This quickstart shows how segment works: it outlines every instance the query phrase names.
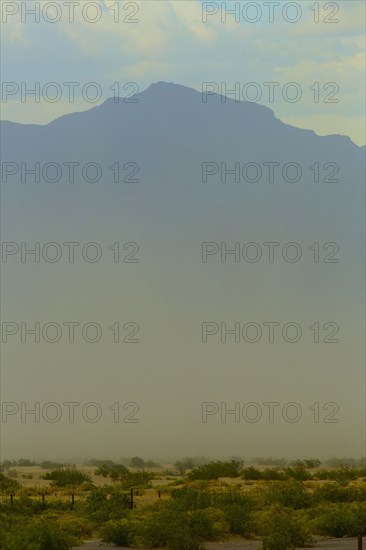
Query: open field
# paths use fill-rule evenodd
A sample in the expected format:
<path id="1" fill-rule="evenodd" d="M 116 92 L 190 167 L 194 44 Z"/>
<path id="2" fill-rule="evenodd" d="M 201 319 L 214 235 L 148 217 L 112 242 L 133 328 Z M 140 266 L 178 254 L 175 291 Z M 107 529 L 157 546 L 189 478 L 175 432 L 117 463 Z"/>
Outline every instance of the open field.
<path id="1" fill-rule="evenodd" d="M 362 467 L 307 468 L 299 461 L 291 466 L 273 467 L 255 467 L 234 459 L 224 462 L 212 461 L 182 469 L 182 464 L 139 469 L 112 462 L 68 467 L 8 466 L 2 473 L 1 502 L 2 514 L 1 533 L 4 550 L 13 550 L 19 542 L 24 550 L 67 550 L 83 548 L 165 548 L 172 550 L 262 550 L 264 541 L 267 550 L 293 550 L 306 547 L 328 550 L 357 550 L 357 536 L 366 534 L 366 470 Z"/>

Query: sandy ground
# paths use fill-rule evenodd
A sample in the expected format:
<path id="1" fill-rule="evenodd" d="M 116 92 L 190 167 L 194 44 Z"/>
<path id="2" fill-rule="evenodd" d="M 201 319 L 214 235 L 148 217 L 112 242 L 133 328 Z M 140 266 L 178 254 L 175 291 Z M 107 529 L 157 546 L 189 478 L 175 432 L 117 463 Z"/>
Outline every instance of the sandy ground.
<path id="1" fill-rule="evenodd" d="M 252 541 L 244 539 L 238 539 L 231 542 L 228 541 L 220 543 L 207 543 L 206 546 L 207 550 L 259 550 L 261 547 L 261 543 L 257 541 Z M 326 550 L 357 550 L 358 546 L 357 543 L 357 539 L 351 538 L 353 539 L 335 539 L 319 541 L 313 548 Z M 101 544 L 100 541 L 89 541 L 82 547 L 75 548 L 74 550 L 113 550 L 129 550 L 123 547 L 107 546 Z M 366 538 L 363 538 L 363 549 L 366 550 Z"/>

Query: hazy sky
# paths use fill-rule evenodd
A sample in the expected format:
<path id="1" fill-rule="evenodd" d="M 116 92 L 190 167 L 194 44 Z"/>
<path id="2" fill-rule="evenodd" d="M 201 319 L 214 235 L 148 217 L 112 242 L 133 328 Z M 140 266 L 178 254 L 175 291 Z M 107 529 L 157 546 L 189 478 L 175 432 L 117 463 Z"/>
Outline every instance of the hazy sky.
<path id="1" fill-rule="evenodd" d="M 61 93 L 56 102 L 41 100 L 38 104 L 29 96 L 26 102 L 21 101 L 20 92 L 9 95 L 2 104 L 2 118 L 20 122 L 45 123 L 64 113 L 91 108 L 91 103 L 80 97 L 80 89 L 87 83 L 96 82 L 102 90 L 101 102 L 113 93 L 109 88 L 117 82 L 122 95 L 132 92 L 133 88 L 123 91 L 123 85 L 133 81 L 141 91 L 157 80 L 179 83 L 201 90 L 203 80 L 223 84 L 230 90 L 238 83 L 242 96 L 269 105 L 281 120 L 303 128 L 311 128 L 321 135 L 335 133 L 348 135 L 359 145 L 365 144 L 364 123 L 364 39 L 365 3 L 360 1 L 320 2 L 303 1 L 299 2 L 225 2 L 226 12 L 236 9 L 235 15 L 225 14 L 220 2 L 183 1 L 179 0 L 120 2 L 118 10 L 116 0 L 100 0 L 94 3 L 84 1 L 67 6 L 61 1 L 57 11 L 51 2 L 40 2 L 41 7 L 48 4 L 47 10 L 36 9 L 36 15 L 29 14 L 34 2 L 2 2 L 3 31 L 2 36 L 2 77 L 4 82 L 27 83 L 30 89 L 38 81 L 42 89 L 45 84 L 56 81 L 61 87 Z M 80 82 L 75 89 L 75 103 L 69 104 L 69 90 L 63 82 Z M 289 98 L 301 98 L 293 103 L 283 100 L 288 82 L 296 82 L 299 88 L 288 89 Z M 274 103 L 269 102 L 268 82 L 278 83 L 274 89 Z M 48 98 L 58 97 L 55 88 L 47 88 Z M 94 89 L 90 88 L 90 100 L 98 96 Z M 258 87 L 245 87 L 250 82 L 256 82 Z M 69 22 L 73 10 L 74 23 Z M 91 6 L 83 12 L 86 4 Z"/>
<path id="2" fill-rule="evenodd" d="M 198 95 L 185 88 L 161 85 L 150 88 L 136 104 L 110 102 L 91 113 L 70 117 L 42 129 L 5 125 L 6 161 L 52 162 L 97 161 L 109 167 L 118 160 L 139 162 L 139 185 L 74 182 L 46 183 L 29 185 L 17 175 L 2 184 L 2 239 L 20 246 L 4 261 L 2 317 L 6 323 L 3 350 L 3 401 L 2 434 L 6 443 L 4 457 L 90 458 L 141 455 L 145 457 L 220 456 L 304 456 L 361 455 L 364 450 L 364 334 L 363 267 L 364 262 L 362 151 L 347 140 L 322 138 L 278 124 L 268 110 L 217 102 L 205 106 Z M 2 119 L 23 123 L 45 124 L 64 114 L 91 109 L 115 94 L 123 96 L 146 89 L 155 81 L 175 82 L 201 91 L 203 82 L 224 94 L 234 88 L 243 100 L 255 93 L 283 122 L 322 134 L 348 134 L 356 145 L 364 145 L 364 2 L 226 2 L 226 10 L 236 9 L 235 16 L 220 12 L 221 2 L 155 0 L 82 2 L 2 2 Z M 234 162 L 241 160 L 303 162 L 305 175 L 300 183 L 224 185 L 200 182 L 202 161 L 223 161 Z M 219 247 L 205 264 L 201 258 L 202 242 L 227 243 L 228 249 L 238 242 L 302 243 L 304 257 L 298 263 L 280 259 L 275 262 L 222 262 Z M 76 262 L 62 261 L 21 261 L 21 243 L 102 243 L 103 259 L 94 263 L 77 253 Z M 236 324 L 252 323 L 246 339 L 221 341 L 222 323 L 231 331 Z M 321 177 L 339 161 L 339 182 L 314 184 L 314 163 L 320 163 Z M 113 262 L 116 241 L 125 255 L 137 253 L 138 263 Z M 137 322 L 139 343 L 113 342 L 118 320 L 123 338 L 134 338 Z M 25 332 L 40 323 L 41 341 L 35 344 Z M 270 322 L 276 322 L 280 332 L 274 343 L 267 339 Z M 301 325 L 302 339 L 296 343 L 296 326 L 282 333 L 287 322 Z M 257 343 L 250 342 L 259 323 L 264 337 Z M 70 321 L 77 322 L 75 342 L 69 342 Z M 102 327 L 102 337 L 93 344 L 99 326 L 83 327 L 91 321 Z M 202 342 L 203 321 L 211 323 L 204 330 L 215 334 Z M 327 344 L 324 339 L 337 332 L 341 341 Z M 334 253 L 340 262 L 323 262 L 325 256 Z M 36 102 L 30 90 L 43 91 Z M 69 22 L 70 4 L 74 9 L 74 22 Z M 317 242 L 320 261 L 313 261 Z M 64 327 L 58 342 L 57 326 Z"/>

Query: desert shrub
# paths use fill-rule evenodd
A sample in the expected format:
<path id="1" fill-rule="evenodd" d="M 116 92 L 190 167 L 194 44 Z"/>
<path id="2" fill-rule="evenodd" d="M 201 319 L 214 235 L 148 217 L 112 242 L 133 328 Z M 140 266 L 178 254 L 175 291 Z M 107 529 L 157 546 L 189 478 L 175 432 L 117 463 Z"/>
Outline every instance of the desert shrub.
<path id="1" fill-rule="evenodd" d="M 217 479 L 220 477 L 238 477 L 241 475 L 242 467 L 242 463 L 236 460 L 232 460 L 228 462 L 223 462 L 219 461 L 206 464 L 198 466 L 191 470 L 187 476 L 189 480 L 212 480 Z"/>
<path id="2" fill-rule="evenodd" d="M 226 537 L 230 534 L 230 526 L 225 516 L 225 507 L 221 508 L 210 507 L 205 509 L 205 513 L 211 520 L 213 524 L 213 531 L 212 540 L 219 540 Z"/>
<path id="3" fill-rule="evenodd" d="M 168 545 L 171 550 L 204 550 L 204 546 L 201 540 L 193 534 L 192 534 L 191 530 L 185 528 L 185 526 L 181 523 L 177 525 L 175 530 L 170 532 Z"/>
<path id="4" fill-rule="evenodd" d="M 72 548 L 72 546 L 78 542 L 77 538 L 72 536 L 64 531 L 58 526 L 42 520 L 30 526 L 31 539 L 37 543 L 37 550 L 68 550 Z"/>
<path id="5" fill-rule="evenodd" d="M 168 532 L 167 522 L 171 521 L 172 517 L 171 513 L 167 510 L 163 510 L 163 511 L 156 513 L 151 514 L 147 519 L 143 527 L 142 538 L 143 544 L 152 548 L 167 546 Z"/>
<path id="6" fill-rule="evenodd" d="M 351 504 L 337 503 L 318 509 L 317 517 L 315 518 L 314 523 L 315 529 L 317 533 L 334 537 L 339 538 L 346 536 L 354 536 L 366 534 L 365 509 L 364 503 L 355 503 Z"/>
<path id="7" fill-rule="evenodd" d="M 306 467 L 309 468 L 316 468 L 320 466 L 321 465 L 321 461 L 319 459 L 315 458 L 311 458 L 309 459 L 305 459 L 304 462 Z"/>
<path id="8" fill-rule="evenodd" d="M 296 465 L 292 467 L 288 467 L 284 469 L 284 474 L 285 478 L 290 479 L 290 478 L 294 479 L 298 481 L 303 481 L 308 480 L 312 478 L 312 476 L 307 470 L 304 464 L 300 463 L 297 463 Z"/>
<path id="9" fill-rule="evenodd" d="M 217 531 L 216 533 L 213 518 L 206 508 L 205 510 L 195 510 L 190 512 L 188 517 L 188 521 L 189 527 L 193 534 L 203 540 L 215 540 L 217 536 Z"/>
<path id="10" fill-rule="evenodd" d="M 123 489 L 130 489 L 131 487 L 142 486 L 148 486 L 155 475 L 150 472 L 142 471 L 142 470 L 135 472 L 131 472 L 128 468 L 121 464 L 114 464 L 112 465 L 102 464 L 95 470 L 95 474 L 99 476 L 106 477 L 110 477 L 114 481 L 118 481 Z M 139 459 L 136 456 L 135 459 Z"/>
<path id="11" fill-rule="evenodd" d="M 285 475 L 284 471 L 278 468 L 266 468 L 262 473 L 262 479 L 270 481 L 281 480 L 285 479 Z"/>
<path id="12" fill-rule="evenodd" d="M 37 465 L 35 464 L 37 463 L 33 460 L 21 458 L 17 461 L 17 465 L 21 467 L 29 467 Z"/>
<path id="13" fill-rule="evenodd" d="M 256 526 L 258 534 L 263 537 L 264 547 L 270 550 L 284 550 L 306 546 L 312 543 L 310 524 L 302 514 L 291 509 L 287 509 L 277 505 L 272 508 L 261 515 Z"/>
<path id="14" fill-rule="evenodd" d="M 150 481 L 155 477 L 151 472 L 143 471 L 132 472 L 128 471 L 128 473 L 124 475 L 121 479 L 120 483 L 122 488 L 127 490 L 133 487 L 150 487 Z"/>
<path id="15" fill-rule="evenodd" d="M 20 486 L 19 482 L 18 482 L 14 479 L 13 479 L 2 473 L 0 473 L 0 491 L 6 494 L 9 494 L 16 491 Z"/>
<path id="16" fill-rule="evenodd" d="M 249 466 L 242 469 L 242 475 L 245 480 L 259 480 L 263 479 L 263 472 L 253 466 Z"/>
<path id="17" fill-rule="evenodd" d="M 135 456 L 130 459 L 130 466 L 136 468 L 142 469 L 145 468 L 145 461 L 141 457 Z"/>
<path id="18" fill-rule="evenodd" d="M 111 519 L 115 520 L 124 518 L 130 506 L 130 495 L 122 491 L 118 487 L 108 486 L 95 488 L 86 498 L 84 506 L 86 512 L 89 516 L 90 520 L 97 524 L 105 522 Z"/>
<path id="19" fill-rule="evenodd" d="M 274 533 L 274 534 L 264 538 L 263 541 L 263 550 L 292 550 L 295 548 L 292 544 L 287 534 L 279 533 Z"/>
<path id="20" fill-rule="evenodd" d="M 118 546 L 130 546 L 133 542 L 133 531 L 131 527 L 130 523 L 127 519 L 123 519 L 117 521 L 111 520 L 106 523 L 101 530 L 101 539 L 103 542 L 112 543 Z"/>
<path id="21" fill-rule="evenodd" d="M 212 534 L 213 530 L 213 523 L 210 519 L 207 514 L 202 515 L 203 511 L 185 512 L 178 513 L 167 509 L 151 515 L 145 523 L 143 535 L 143 543 L 147 546 L 154 548 L 167 546 L 172 550 L 200 550 L 203 548 L 202 541 L 202 535 Z"/>
<path id="22" fill-rule="evenodd" d="M 99 466 L 95 471 L 96 476 L 109 477 L 113 480 L 116 481 L 123 479 L 129 472 L 128 468 L 121 464 L 109 464 L 111 463 L 106 464 L 104 463 Z"/>
<path id="23" fill-rule="evenodd" d="M 344 465 L 332 470 L 320 469 L 313 476 L 320 480 L 333 480 L 341 482 L 345 482 L 355 480 L 366 476 L 366 468 L 362 468 L 352 467 L 348 465 Z"/>
<path id="24" fill-rule="evenodd" d="M 252 466 L 243 469 L 243 475 L 244 479 L 249 480 L 265 480 L 269 481 L 289 479 L 290 477 L 294 478 L 296 474 L 293 468 L 288 468 L 285 470 L 281 468 L 277 467 L 273 468 L 266 468 L 262 471 Z"/>
<path id="25" fill-rule="evenodd" d="M 342 486 L 337 483 L 328 483 L 318 488 L 314 492 L 314 500 L 317 501 L 341 502 L 366 501 L 366 487 L 364 486 L 361 487 L 353 486 L 346 487 Z"/>
<path id="26" fill-rule="evenodd" d="M 76 494 L 80 494 L 88 492 L 88 493 L 93 490 L 96 489 L 96 485 L 95 485 L 91 482 L 85 482 L 81 484 L 74 488 L 74 493 Z"/>
<path id="27" fill-rule="evenodd" d="M 273 492 L 272 491 L 273 501 L 278 503 L 285 507 L 296 509 L 306 508 L 311 505 L 312 499 L 311 494 L 305 487 L 302 482 L 294 481 L 288 481 L 286 482 L 280 482 L 273 485 L 272 484 Z"/>
<path id="28" fill-rule="evenodd" d="M 69 485 L 79 485 L 85 482 L 91 482 L 90 476 L 81 471 L 74 468 L 59 468 L 49 473 L 46 473 L 43 477 L 43 479 L 53 481 L 52 485 L 55 485 L 61 487 Z"/>
<path id="29" fill-rule="evenodd" d="M 200 509 L 205 508 L 210 506 L 212 501 L 212 496 L 206 491 L 202 491 L 198 489 L 190 487 L 186 487 L 179 489 L 173 489 L 171 494 L 172 498 L 171 506 L 174 510 L 185 511 Z"/>
<path id="30" fill-rule="evenodd" d="M 96 476 L 105 477 L 103 478 L 110 477 L 111 465 L 101 464 L 94 472 Z"/>
<path id="31" fill-rule="evenodd" d="M 227 505 L 223 508 L 226 520 L 229 525 L 230 531 L 232 534 L 236 534 L 240 535 L 249 536 L 251 532 L 252 523 L 251 520 L 251 508 L 249 505 L 235 504 Z"/>
<path id="32" fill-rule="evenodd" d="M 192 458 L 186 457 L 188 458 L 181 459 L 183 460 L 176 461 L 174 465 L 177 470 L 179 473 L 179 475 L 183 476 L 186 472 L 188 470 L 194 468 L 194 462 Z"/>
<path id="33" fill-rule="evenodd" d="M 81 541 L 92 534 L 93 530 L 93 526 L 89 520 L 83 517 L 78 517 L 66 515 L 66 516 L 57 516 L 57 522 L 60 528 L 74 537 Z"/>
<path id="34" fill-rule="evenodd" d="M 85 461 L 86 466 L 87 465 L 99 467 L 104 465 L 108 466 L 112 466 L 116 463 L 112 460 L 108 459 L 97 459 L 93 458 L 95 459 L 90 459 Z"/>
<path id="35" fill-rule="evenodd" d="M 21 523 L 14 523 L 7 528 L 0 531 L 1 541 L 1 546 L 2 550 L 34 550 L 69 550 L 78 542 L 77 539 L 64 531 L 57 525 L 42 520 L 38 520 L 27 522 L 23 520 Z"/>
<path id="36" fill-rule="evenodd" d="M 155 461 L 150 459 L 145 462 L 145 467 L 150 468 L 160 468 L 161 466 L 161 464 Z"/>
<path id="37" fill-rule="evenodd" d="M 32 541 L 30 532 L 28 528 L 24 525 L 12 526 L 6 526 L 6 528 L 3 524 L 0 528 L 0 534 L 1 546 L 2 550 L 18 550 L 21 548 L 25 550 L 38 550 L 39 546 L 36 541 Z"/>
<path id="38" fill-rule="evenodd" d="M 29 516 L 33 514 L 33 512 L 36 508 L 36 502 L 29 497 L 25 495 L 21 495 L 20 497 L 15 497 L 13 501 L 13 507 L 10 506 L 10 498 L 8 497 L 1 507 L 3 511 L 11 510 L 14 515 L 18 515 Z"/>

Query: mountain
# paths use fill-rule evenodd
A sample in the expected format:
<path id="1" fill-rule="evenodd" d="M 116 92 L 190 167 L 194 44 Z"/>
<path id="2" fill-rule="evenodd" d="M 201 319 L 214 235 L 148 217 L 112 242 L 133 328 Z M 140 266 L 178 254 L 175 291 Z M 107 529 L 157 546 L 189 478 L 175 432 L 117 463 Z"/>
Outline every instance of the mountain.
<path id="1" fill-rule="evenodd" d="M 148 433 L 152 422 L 160 422 L 170 434 L 179 427 L 197 438 L 196 455 L 202 435 L 198 428 L 201 400 L 302 401 L 309 407 L 314 401 L 336 402 L 343 406 L 342 438 L 357 421 L 355 403 L 362 398 L 364 171 L 365 148 L 357 147 L 348 137 L 336 135 L 322 137 L 309 130 L 298 129 L 280 121 L 268 107 L 210 95 L 205 103 L 200 93 L 184 86 L 159 82 L 136 96 L 133 103 L 111 99 L 87 111 L 63 116 L 44 126 L 1 123 L 3 161 L 2 194 L 2 230 L 4 242 L 57 243 L 77 242 L 77 261 L 20 261 L 20 254 L 9 256 L 3 265 L 5 289 L 4 319 L 48 320 L 99 319 L 101 323 L 140 321 L 141 345 L 112 347 L 107 337 L 103 344 L 25 346 L 9 355 L 9 386 L 15 391 L 21 375 L 35 399 L 60 399 L 66 392 L 69 399 L 101 399 L 119 388 L 128 401 L 142 399 Z M 291 344 L 281 337 L 272 345 L 264 335 L 257 344 L 244 341 L 221 343 L 219 333 L 202 344 L 201 335 L 203 321 L 218 323 L 257 322 L 271 321 L 300 323 L 303 334 L 299 343 Z M 114 263 L 110 247 L 115 243 L 138 243 L 137 263 Z M 97 262 L 84 260 L 78 252 L 86 242 L 100 243 L 103 254 Z M 41 180 L 36 184 L 31 175 L 21 182 L 21 162 L 29 167 L 39 162 Z M 329 332 L 328 322 L 339 324 L 340 343 L 324 344 Z M 321 323 L 321 342 L 316 345 L 310 328 L 316 322 Z M 301 433 L 305 447 L 314 435 L 309 422 Z M 30 372 L 49 381 L 48 389 L 35 383 Z M 325 444 L 327 424 L 320 429 L 318 444 Z M 238 180 L 229 172 L 225 180 L 222 162 L 228 170 L 239 169 Z M 269 260 L 269 242 L 276 243 L 274 261 Z M 70 182 L 70 163 L 75 163 L 75 181 Z M 223 253 L 239 246 L 240 257 Z M 118 162 L 122 182 L 114 183 Z M 230 431 L 221 433 L 224 442 L 234 435 Z M 97 163 L 102 174 L 98 182 L 96 166 L 87 163 Z M 202 260 L 202 242 L 208 255 Z M 346 370 L 352 365 L 352 383 Z M 85 379 L 92 383 L 92 391 L 85 386 Z"/>

